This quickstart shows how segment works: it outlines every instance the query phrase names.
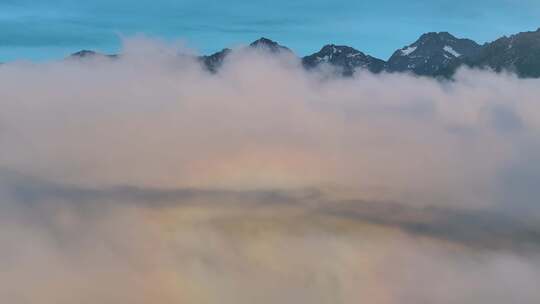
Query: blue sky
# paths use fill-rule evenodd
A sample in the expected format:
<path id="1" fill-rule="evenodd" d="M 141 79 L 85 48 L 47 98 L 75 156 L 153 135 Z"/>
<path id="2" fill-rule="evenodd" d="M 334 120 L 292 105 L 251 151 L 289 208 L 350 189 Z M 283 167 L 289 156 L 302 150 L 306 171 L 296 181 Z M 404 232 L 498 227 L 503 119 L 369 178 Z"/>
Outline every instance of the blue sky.
<path id="1" fill-rule="evenodd" d="M 327 43 L 347 44 L 367 53 L 385 59 L 396 49 L 415 41 L 421 33 L 432 31 L 448 31 L 458 36 L 471 38 L 481 43 L 492 40 L 502 35 L 529 30 L 536 30 L 540 25 L 540 1 L 536 0 L 421 0 L 379 0 L 375 1 L 325 0 L 296 1 L 290 0 L 226 0 L 131 0 L 0 0 L 0 62 L 18 59 L 38 60 L 62 57 L 80 49 L 93 49 L 106 52 L 115 52 L 119 50 L 121 37 L 142 33 L 150 36 L 168 40 L 182 40 L 190 47 L 202 53 L 209 53 L 225 47 L 249 42 L 264 35 L 289 47 L 301 56 L 314 52 Z"/>

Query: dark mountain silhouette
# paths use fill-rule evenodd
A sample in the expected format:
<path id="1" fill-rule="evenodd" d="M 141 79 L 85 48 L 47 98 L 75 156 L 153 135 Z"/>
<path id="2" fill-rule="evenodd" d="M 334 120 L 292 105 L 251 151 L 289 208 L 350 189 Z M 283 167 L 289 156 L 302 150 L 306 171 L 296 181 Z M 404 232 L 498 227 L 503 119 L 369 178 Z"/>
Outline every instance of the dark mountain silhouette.
<path id="1" fill-rule="evenodd" d="M 214 73 L 221 67 L 226 56 L 232 52 L 232 50 L 227 48 L 224 49 L 211 55 L 198 57 L 200 58 L 199 59 L 205 66 L 208 70 Z"/>
<path id="2" fill-rule="evenodd" d="M 82 50 L 72 54 L 67 58 L 89 58 L 100 57 L 117 58 L 118 56 L 119 55 L 113 54 L 110 55 L 101 53 L 90 50 Z"/>
<path id="3" fill-rule="evenodd" d="M 387 62 L 364 53 L 349 46 L 329 44 L 316 53 L 300 58 L 303 67 L 309 71 L 325 65 L 337 68 L 343 76 L 352 76 L 356 71 L 365 70 L 374 73 L 387 72 L 391 73 L 404 72 L 422 76 L 451 78 L 458 68 L 465 65 L 472 67 L 492 69 L 497 72 L 506 71 L 514 72 L 521 77 L 540 77 L 540 29 L 535 31 L 518 33 L 509 37 L 502 37 L 492 42 L 480 45 L 470 39 L 458 38 L 447 32 L 432 32 L 421 35 L 417 41 L 394 52 Z M 224 61 L 234 50 L 227 48 L 213 54 L 197 57 L 201 64 L 212 73 L 218 72 Z M 271 54 L 293 53 L 290 49 L 271 40 L 263 37 L 249 44 L 246 48 L 267 52 Z M 81 59 L 102 56 L 116 59 L 119 55 L 107 55 L 88 50 L 83 50 L 69 56 L 69 58 Z"/>
<path id="4" fill-rule="evenodd" d="M 202 56 L 198 58 L 208 70 L 214 73 L 221 67 L 225 59 L 233 50 L 226 48 L 222 50 L 213 54 L 206 56 Z M 292 51 L 286 47 L 280 45 L 276 42 L 263 37 L 251 43 L 248 47 L 251 49 L 259 50 L 269 52 L 275 54 L 282 52 L 292 53 Z"/>
<path id="5" fill-rule="evenodd" d="M 322 64 L 328 64 L 339 68 L 344 76 L 349 76 L 353 74 L 356 69 L 365 69 L 374 73 L 378 73 L 384 70 L 387 64 L 382 60 L 365 54 L 351 47 L 331 44 L 325 46 L 318 52 L 302 58 L 302 63 L 305 68 L 310 69 L 316 68 Z"/>
<path id="6" fill-rule="evenodd" d="M 521 77 L 531 77 L 536 78 L 540 77 L 540 28 L 535 31 L 518 33 L 509 37 L 505 36 L 483 46 L 478 54 L 467 62 L 470 66 L 477 67 L 488 67 L 498 72 L 505 70 L 514 72 Z"/>
<path id="7" fill-rule="evenodd" d="M 449 33 L 445 32 L 437 33 L 433 32 L 424 34 L 414 43 L 401 49 L 396 51 L 390 58 L 387 65 L 390 72 L 411 72 L 418 75 L 435 76 L 447 76 L 455 67 L 460 65 L 466 59 L 474 56 L 479 53 L 481 46 L 469 39 L 460 39 L 455 37 Z"/>
<path id="8" fill-rule="evenodd" d="M 272 53 L 288 52 L 292 53 L 292 51 L 288 48 L 284 46 L 278 44 L 278 43 L 266 38 L 263 37 L 253 42 L 249 45 L 249 47 L 255 49 L 259 49 L 267 51 L 269 51 Z"/>

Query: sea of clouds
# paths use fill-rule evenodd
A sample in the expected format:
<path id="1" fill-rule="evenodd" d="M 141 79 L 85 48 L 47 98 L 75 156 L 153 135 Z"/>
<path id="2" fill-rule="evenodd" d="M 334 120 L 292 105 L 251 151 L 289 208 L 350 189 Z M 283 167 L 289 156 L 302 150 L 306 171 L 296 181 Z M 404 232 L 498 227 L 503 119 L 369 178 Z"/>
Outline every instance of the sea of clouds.
<path id="1" fill-rule="evenodd" d="M 218 73 L 210 74 L 191 56 L 177 56 L 184 51 L 147 38 L 127 39 L 121 58 L 113 59 L 99 57 L 42 63 L 14 62 L 0 66 L 0 300 L 11 304 L 224 303 L 490 303 L 539 303 L 540 256 L 540 79 L 519 79 L 511 74 L 461 69 L 451 82 L 402 74 L 372 74 L 360 71 L 353 78 L 338 78 L 329 66 L 307 73 L 291 54 L 268 54 L 264 50 L 242 49 L 229 56 Z"/>

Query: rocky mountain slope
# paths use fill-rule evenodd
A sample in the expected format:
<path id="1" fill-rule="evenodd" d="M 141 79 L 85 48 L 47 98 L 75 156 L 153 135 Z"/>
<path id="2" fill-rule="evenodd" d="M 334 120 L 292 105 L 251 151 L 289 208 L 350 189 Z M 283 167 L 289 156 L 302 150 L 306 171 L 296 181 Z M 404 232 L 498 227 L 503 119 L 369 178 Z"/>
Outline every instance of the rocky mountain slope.
<path id="1" fill-rule="evenodd" d="M 522 77 L 531 77 L 536 78 L 540 77 L 540 29 L 535 31 L 519 33 L 508 37 L 503 37 L 496 40 L 483 46 L 478 54 L 466 63 L 474 67 L 489 67 L 498 72 L 503 70 L 507 70 L 515 73 Z"/>
<path id="2" fill-rule="evenodd" d="M 202 56 L 198 58 L 210 72 L 216 72 L 223 63 L 225 59 L 233 50 L 226 48 L 216 53 L 206 56 Z M 263 37 L 251 43 L 247 48 L 255 49 L 272 53 L 277 54 L 275 53 L 286 52 L 292 53 L 292 51 L 286 47 L 278 44 L 278 43 L 271 40 Z"/>
<path id="3" fill-rule="evenodd" d="M 316 53 L 300 58 L 303 67 L 310 70 L 326 66 L 334 67 L 344 76 L 350 76 L 360 70 L 365 70 L 375 73 L 387 72 L 392 73 L 406 72 L 422 76 L 450 78 L 458 67 L 465 65 L 477 68 L 487 68 L 499 72 L 504 70 L 514 72 L 521 77 L 540 77 L 540 29 L 535 31 L 519 33 L 508 37 L 503 37 L 482 46 L 470 39 L 458 38 L 447 32 L 432 32 L 421 35 L 418 40 L 409 45 L 395 51 L 388 61 L 371 56 L 349 46 L 329 44 Z M 213 73 L 218 72 L 224 61 L 234 50 L 227 48 L 213 54 L 197 57 L 203 66 Z M 267 38 L 261 38 L 249 44 L 247 48 L 268 52 L 272 54 L 285 53 L 294 54 L 290 49 Z M 114 59 L 119 55 L 105 55 L 87 50 L 83 50 L 73 54 L 68 58 L 87 58 L 95 56 L 106 56 Z"/>
<path id="4" fill-rule="evenodd" d="M 437 33 L 433 32 L 424 34 L 415 42 L 395 52 L 388 61 L 387 70 L 391 72 L 411 72 L 418 75 L 435 76 L 447 76 L 457 66 L 461 64 L 465 58 L 469 58 L 475 56 L 479 53 L 481 46 L 472 40 L 466 39 L 459 39 L 446 32 Z"/>
<path id="5" fill-rule="evenodd" d="M 305 68 L 310 69 L 316 68 L 322 64 L 328 64 L 337 67 L 345 76 L 349 76 L 353 74 L 356 69 L 366 69 L 371 72 L 376 73 L 383 71 L 386 67 L 385 61 L 365 54 L 351 47 L 331 44 L 325 46 L 318 52 L 302 58 L 302 63 Z"/>

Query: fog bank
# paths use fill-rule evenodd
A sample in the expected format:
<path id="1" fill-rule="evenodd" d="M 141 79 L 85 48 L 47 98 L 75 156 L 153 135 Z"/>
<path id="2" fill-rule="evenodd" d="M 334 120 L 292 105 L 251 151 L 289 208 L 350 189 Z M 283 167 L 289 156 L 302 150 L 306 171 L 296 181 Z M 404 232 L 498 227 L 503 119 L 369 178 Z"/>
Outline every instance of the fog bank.
<path id="1" fill-rule="evenodd" d="M 293 56 L 269 54 L 261 50 L 240 50 L 229 56 L 218 74 L 211 74 L 189 56 L 178 56 L 178 49 L 139 37 L 126 42 L 123 55 L 117 59 L 92 58 L 35 64 L 19 62 L 0 65 L 0 225 L 0 297 L 11 303 L 323 303 L 537 303 L 540 299 L 536 286 L 540 276 L 540 209 L 538 205 L 540 173 L 540 80 L 518 78 L 513 75 L 463 69 L 450 82 L 399 74 L 372 74 L 360 71 L 353 78 L 337 78 L 330 67 L 307 73 Z"/>

